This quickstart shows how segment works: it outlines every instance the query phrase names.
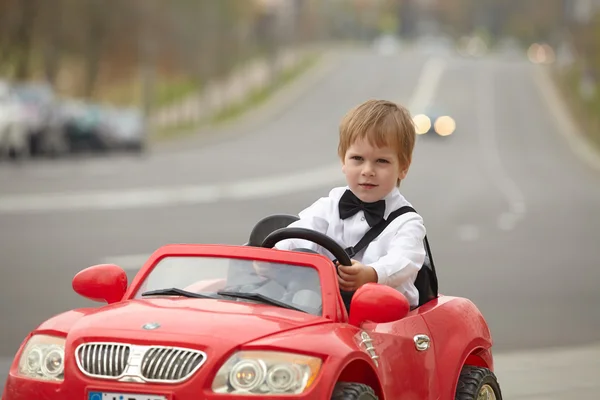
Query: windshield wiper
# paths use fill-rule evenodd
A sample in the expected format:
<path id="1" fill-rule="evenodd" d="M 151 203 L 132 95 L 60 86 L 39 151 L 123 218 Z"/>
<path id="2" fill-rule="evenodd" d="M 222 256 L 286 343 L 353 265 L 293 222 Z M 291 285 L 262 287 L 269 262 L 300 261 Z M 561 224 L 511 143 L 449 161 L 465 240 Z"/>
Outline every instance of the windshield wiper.
<path id="1" fill-rule="evenodd" d="M 263 303 L 297 311 L 305 313 L 306 311 L 288 304 L 269 297 L 259 293 L 238 292 L 232 291 L 218 291 L 217 294 L 224 296 L 258 301 Z"/>
<path id="2" fill-rule="evenodd" d="M 197 293 L 186 291 L 182 289 L 176 288 L 169 288 L 167 289 L 161 289 L 149 291 L 145 292 L 140 295 L 145 296 L 157 296 L 161 295 L 170 296 L 182 296 L 191 298 L 214 299 L 221 299 L 223 298 L 207 294 Z"/>

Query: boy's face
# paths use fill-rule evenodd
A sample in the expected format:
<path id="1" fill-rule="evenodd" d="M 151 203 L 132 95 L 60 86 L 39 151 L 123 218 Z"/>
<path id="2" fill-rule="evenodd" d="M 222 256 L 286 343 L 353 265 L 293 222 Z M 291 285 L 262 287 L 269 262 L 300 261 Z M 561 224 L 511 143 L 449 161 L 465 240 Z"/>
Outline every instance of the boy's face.
<path id="1" fill-rule="evenodd" d="M 342 171 L 345 174 L 348 185 L 354 194 L 364 202 L 374 202 L 380 200 L 392 191 L 396 186 L 398 180 L 404 179 L 407 173 L 407 168 L 401 168 L 397 154 L 391 147 L 374 147 L 366 140 L 358 140 L 348 148 L 343 161 Z"/>

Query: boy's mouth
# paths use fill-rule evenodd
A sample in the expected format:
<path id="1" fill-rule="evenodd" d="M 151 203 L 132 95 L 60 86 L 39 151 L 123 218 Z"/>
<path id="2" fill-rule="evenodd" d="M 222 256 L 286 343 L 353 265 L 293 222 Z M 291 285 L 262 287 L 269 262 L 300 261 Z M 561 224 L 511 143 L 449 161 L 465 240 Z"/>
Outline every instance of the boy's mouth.
<path id="1" fill-rule="evenodd" d="M 374 184 L 368 183 L 361 183 L 363 184 L 359 184 L 359 186 L 367 189 L 371 189 L 376 187 L 379 186 Z"/>

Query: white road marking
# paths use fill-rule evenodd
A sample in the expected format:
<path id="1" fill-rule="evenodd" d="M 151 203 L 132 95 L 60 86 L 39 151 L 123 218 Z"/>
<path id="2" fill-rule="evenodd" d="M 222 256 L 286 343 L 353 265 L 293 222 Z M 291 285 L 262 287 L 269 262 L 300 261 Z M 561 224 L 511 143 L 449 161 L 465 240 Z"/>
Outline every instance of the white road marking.
<path id="1" fill-rule="evenodd" d="M 222 184 L 188 185 L 168 187 L 155 187 L 121 190 L 70 192 L 23 195 L 5 195 L 0 197 L 0 214 L 40 212 L 84 210 L 110 210 L 172 206 L 176 205 L 212 203 L 229 199 L 254 199 L 294 193 L 300 191 L 331 185 L 344 183 L 340 165 L 337 163 L 302 172 L 261 178 L 248 179 Z M 425 65 L 409 107 L 411 109 L 420 109 L 427 106 L 433 97 L 446 64 L 442 59 L 432 58 Z"/>
<path id="2" fill-rule="evenodd" d="M 491 178 L 495 185 L 505 198 L 509 205 L 509 211 L 500 215 L 497 221 L 498 228 L 505 230 L 510 230 L 514 228 L 519 220 L 523 218 L 526 212 L 525 196 L 514 180 L 510 177 L 502 163 L 496 140 L 494 102 L 495 91 L 494 86 L 493 76 L 491 72 L 484 69 L 481 69 L 477 76 L 476 97 L 477 101 L 478 131 L 483 158 Z"/>
<path id="3" fill-rule="evenodd" d="M 408 107 L 412 115 L 424 112 L 430 104 L 437 90 L 439 83 L 447 65 L 447 62 L 442 58 L 429 58 L 425 64 L 417 82 L 416 89 L 409 103 Z"/>
<path id="4" fill-rule="evenodd" d="M 534 79 L 540 90 L 558 125 L 560 134 L 564 137 L 574 153 L 585 163 L 595 171 L 600 172 L 600 151 L 594 149 L 584 136 L 571 115 L 555 84 L 550 76 L 547 67 L 538 65 L 533 73 Z"/>
<path id="5" fill-rule="evenodd" d="M 228 199 L 248 199 L 283 195 L 317 187 L 343 183 L 343 176 L 340 171 L 340 165 L 335 165 L 298 173 L 264 178 L 252 179 L 224 184 L 194 185 L 167 187 L 158 187 L 123 190 L 115 190 L 22 195 L 7 195 L 0 197 L 0 213 L 21 213 L 47 211 L 99 210 L 111 210 L 147 208 L 191 204 L 212 203 Z"/>

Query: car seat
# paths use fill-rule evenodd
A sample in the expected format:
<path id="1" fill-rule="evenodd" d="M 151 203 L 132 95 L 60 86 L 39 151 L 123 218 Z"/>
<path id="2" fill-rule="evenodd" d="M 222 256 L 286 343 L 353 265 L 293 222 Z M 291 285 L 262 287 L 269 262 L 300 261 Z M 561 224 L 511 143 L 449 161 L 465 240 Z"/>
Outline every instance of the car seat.
<path id="1" fill-rule="evenodd" d="M 415 282 L 415 286 L 419 292 L 419 300 L 418 307 L 438 297 L 438 282 L 435 267 L 427 237 L 425 241 L 426 254 L 424 263 L 417 276 Z M 298 216 L 286 214 L 273 214 L 262 219 L 255 225 L 250 234 L 248 243 L 245 245 L 259 247 L 267 236 L 274 231 L 288 226 L 293 222 L 299 220 Z"/>

